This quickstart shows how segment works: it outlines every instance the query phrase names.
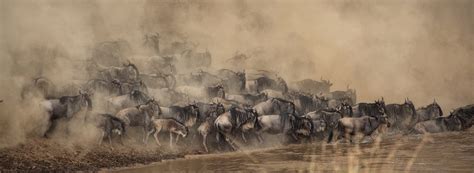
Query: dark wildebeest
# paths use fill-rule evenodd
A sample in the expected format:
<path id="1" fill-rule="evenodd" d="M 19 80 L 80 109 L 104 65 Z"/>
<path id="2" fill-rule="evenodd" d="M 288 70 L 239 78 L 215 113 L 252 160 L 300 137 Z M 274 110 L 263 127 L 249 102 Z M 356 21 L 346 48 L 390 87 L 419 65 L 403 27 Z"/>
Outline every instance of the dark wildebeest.
<path id="1" fill-rule="evenodd" d="M 351 143 L 353 141 L 352 137 L 358 134 L 362 134 L 364 137 L 368 136 L 372 138 L 372 133 L 376 131 L 382 124 L 387 124 L 389 127 L 390 125 L 385 114 L 381 115 L 378 115 L 374 117 L 370 116 L 364 116 L 355 118 L 353 117 L 346 117 L 339 119 L 337 124 L 335 128 L 331 129 L 329 134 L 328 141 L 329 144 L 332 140 L 333 136 L 336 136 L 336 141 L 341 138 L 346 139 L 348 135 Z"/>
<path id="2" fill-rule="evenodd" d="M 414 104 L 407 98 L 406 98 L 404 103 L 402 104 L 390 104 L 386 105 L 386 112 L 387 116 L 392 128 L 390 129 L 392 130 L 403 131 L 401 132 L 406 131 L 412 128 L 413 122 L 415 120 L 416 116 L 416 112 Z"/>
<path id="3" fill-rule="evenodd" d="M 313 124 L 310 118 L 297 116 L 291 113 L 285 113 L 278 115 L 262 115 L 258 117 L 258 128 L 256 132 L 258 140 L 262 143 L 263 141 L 262 133 L 277 134 L 284 134 L 292 137 L 296 141 L 300 140 L 296 136 L 301 135 L 309 137 L 313 130 Z"/>
<path id="4" fill-rule="evenodd" d="M 153 128 L 148 132 L 147 136 L 153 134 L 153 136 L 157 144 L 157 145 L 161 146 L 161 144 L 158 139 L 158 134 L 161 132 L 169 132 L 170 139 L 170 148 L 173 148 L 173 133 L 176 134 L 176 143 L 178 142 L 178 138 L 180 134 L 183 138 L 187 136 L 189 131 L 187 127 L 183 124 L 173 118 L 168 118 L 160 119 L 153 117 L 151 123 Z"/>
<path id="5" fill-rule="evenodd" d="M 54 99 L 48 100 L 41 102 L 41 104 L 45 109 L 49 116 L 49 126 L 47 130 L 44 135 L 46 138 L 54 130 L 57 125 L 58 121 L 59 120 L 64 118 L 69 119 L 73 117 L 77 113 L 85 109 L 88 111 L 92 110 L 92 102 L 88 93 L 79 90 L 79 95 L 73 96 L 63 96 L 58 99 Z"/>
<path id="6" fill-rule="evenodd" d="M 287 94 L 287 98 L 295 104 L 297 112 L 300 113 L 305 113 L 309 112 L 316 111 L 328 108 L 328 100 L 324 97 L 313 96 L 313 95 L 300 92 L 289 92 L 291 93 Z"/>
<path id="7" fill-rule="evenodd" d="M 134 106 L 145 103 L 146 102 L 151 99 L 148 95 L 138 90 L 134 90 L 129 93 L 129 94 L 113 97 L 107 99 L 107 107 L 108 111 L 115 112 L 122 109 Z"/>
<path id="8" fill-rule="evenodd" d="M 226 143 L 234 150 L 238 148 L 234 145 L 234 141 L 233 139 L 236 133 L 240 133 L 243 141 L 246 142 L 245 133 L 249 132 L 256 128 L 258 116 L 257 112 L 253 109 L 248 107 L 241 109 L 243 108 L 232 107 L 230 110 L 218 116 L 214 122 L 214 125 L 217 130 L 217 134 L 216 137 L 219 144 L 221 143 L 222 139 L 225 139 Z M 220 144 L 219 146 L 220 149 Z"/>
<path id="9" fill-rule="evenodd" d="M 114 133 L 120 136 L 120 140 L 122 136 L 126 131 L 125 126 L 125 122 L 118 118 L 112 115 L 108 114 L 98 114 L 97 117 L 98 119 L 93 120 L 97 123 L 97 127 L 102 131 L 102 134 L 99 139 L 99 145 L 100 145 L 105 137 L 107 137 L 110 145 L 112 142 L 112 134 Z"/>
<path id="10" fill-rule="evenodd" d="M 335 91 L 331 92 L 331 99 L 335 100 L 336 102 L 336 104 L 338 104 L 342 102 L 349 103 L 347 104 L 353 105 L 355 104 L 357 100 L 356 97 L 356 93 L 355 89 L 350 89 L 348 85 L 346 91 Z"/>
<path id="11" fill-rule="evenodd" d="M 147 139 L 147 132 L 151 129 L 150 124 L 151 126 L 151 118 L 160 116 L 162 112 L 160 108 L 158 103 L 153 99 L 149 99 L 146 103 L 131 107 L 120 110 L 115 116 L 125 122 L 126 127 L 142 127 L 143 129 L 144 136 L 143 137 L 143 142 L 146 143 Z"/>
<path id="12" fill-rule="evenodd" d="M 225 69 L 220 69 L 222 70 L 218 70 L 217 74 L 222 80 L 225 90 L 230 93 L 234 94 L 238 94 L 243 93 L 241 92 L 245 90 L 246 82 L 246 76 L 245 71 L 241 72 L 235 72 L 231 70 Z"/>
<path id="13" fill-rule="evenodd" d="M 373 103 L 360 103 L 353 107 L 353 117 L 359 117 L 366 116 L 377 117 L 385 114 L 386 112 L 385 102 L 384 101 L 382 97 L 382 100 L 378 100 Z"/>
<path id="14" fill-rule="evenodd" d="M 219 84 L 218 85 L 212 86 L 207 87 L 207 94 L 208 98 L 215 98 L 213 97 L 225 98 L 225 91 L 223 85 Z"/>
<path id="15" fill-rule="evenodd" d="M 433 120 L 424 121 L 416 124 L 410 133 L 437 133 L 449 131 L 459 131 L 468 129 L 473 126 L 474 114 L 474 105 L 469 105 L 462 107 L 455 110 L 447 117 L 438 117 Z"/>
<path id="16" fill-rule="evenodd" d="M 181 106 L 161 107 L 162 113 L 161 117 L 159 118 L 173 118 L 177 120 L 179 122 L 183 124 L 188 128 L 190 128 L 194 127 L 197 121 L 199 120 L 200 116 L 199 107 L 194 104 L 193 104 L 188 105 L 183 107 Z"/>
<path id="17" fill-rule="evenodd" d="M 259 103 L 252 108 L 257 111 L 258 115 L 278 115 L 284 113 L 289 113 L 296 114 L 296 110 L 295 105 L 294 103 L 283 99 L 277 98 L 269 98 L 267 101 Z"/>
<path id="18" fill-rule="evenodd" d="M 312 135 L 316 135 L 324 137 L 328 136 L 330 131 L 325 131 L 328 129 L 335 129 L 338 123 L 338 120 L 344 117 L 351 117 L 352 113 L 352 108 L 349 104 L 343 103 L 337 107 L 335 108 L 337 109 L 325 109 L 317 111 L 310 112 L 302 116 L 309 118 L 310 119 L 311 119 L 315 127 L 314 130 L 319 130 L 319 132 L 314 131 L 313 130 Z M 316 124 L 320 124 L 324 125 L 324 129 L 322 131 L 321 128 L 317 127 Z"/>
<path id="19" fill-rule="evenodd" d="M 207 152 L 209 151 L 207 145 L 207 136 L 216 131 L 215 127 L 213 125 L 214 122 L 218 116 L 224 113 L 225 113 L 225 109 L 223 105 L 219 103 L 217 104 L 210 104 L 209 107 L 204 108 L 206 109 L 205 113 L 203 113 L 201 117 L 205 117 L 201 124 L 199 126 L 197 130 L 198 132 L 202 137 L 202 143 L 205 150 Z M 201 106 L 200 109 L 201 111 Z"/>
<path id="20" fill-rule="evenodd" d="M 434 101 L 433 103 L 424 107 L 418 108 L 416 111 L 416 117 L 412 124 L 415 124 L 421 122 L 435 119 L 439 117 L 443 116 L 443 112 L 440 106 Z"/>
<path id="21" fill-rule="evenodd" d="M 231 95 L 227 95 L 226 98 L 228 100 L 232 100 L 242 104 L 254 105 L 264 101 L 268 100 L 267 94 L 265 93 L 261 93 L 256 95 L 249 94 Z"/>

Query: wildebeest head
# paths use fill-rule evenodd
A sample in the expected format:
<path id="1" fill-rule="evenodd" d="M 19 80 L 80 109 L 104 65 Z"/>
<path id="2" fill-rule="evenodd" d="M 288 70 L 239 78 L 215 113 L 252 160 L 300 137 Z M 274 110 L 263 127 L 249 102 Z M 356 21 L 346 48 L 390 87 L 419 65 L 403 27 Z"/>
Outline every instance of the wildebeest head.
<path id="1" fill-rule="evenodd" d="M 139 73 L 138 69 L 135 65 L 135 64 L 130 63 L 132 62 L 128 62 L 123 64 L 124 70 L 125 75 L 129 75 L 125 77 L 128 79 L 132 79 L 134 80 L 138 79 L 139 75 Z"/>
<path id="2" fill-rule="evenodd" d="M 288 114 L 292 131 L 297 134 L 300 134 L 305 136 L 309 136 L 314 130 L 314 125 L 311 119 L 307 117 L 301 116 L 301 117 L 291 113 L 289 114 Z"/>
<path id="3" fill-rule="evenodd" d="M 162 111 L 160 107 L 158 102 L 153 98 L 151 99 L 149 99 L 145 104 L 137 106 L 140 111 L 145 112 L 147 113 L 150 118 L 155 117 L 159 117 L 162 113 Z"/>
<path id="4" fill-rule="evenodd" d="M 68 98 L 70 99 L 69 101 L 74 104 L 74 103 L 78 104 L 82 107 L 86 107 L 88 110 L 92 110 L 92 104 L 91 95 L 88 91 L 82 90 L 80 90 L 79 93 L 78 97 L 72 97 Z"/>
<path id="5" fill-rule="evenodd" d="M 245 90 L 246 82 L 246 74 L 244 69 L 242 72 L 237 72 L 236 75 L 241 85 L 240 88 L 241 90 Z"/>
<path id="6" fill-rule="evenodd" d="M 382 116 L 385 115 L 386 117 L 386 110 L 385 103 L 383 99 L 383 98 L 380 100 L 375 101 L 375 105 L 377 109 L 378 116 Z"/>
<path id="7" fill-rule="evenodd" d="M 411 115 L 415 116 L 416 114 L 416 110 L 414 105 L 411 100 L 410 101 L 407 97 L 405 100 L 405 103 L 403 105 L 404 108 L 402 108 L 406 110 L 404 111 L 411 113 Z"/>
<path id="8" fill-rule="evenodd" d="M 345 116 L 351 117 L 353 114 L 352 106 L 351 105 L 344 102 L 342 103 L 338 106 L 336 107 L 336 111 L 340 113 L 342 116 L 343 117 L 347 117 Z"/>
<path id="9" fill-rule="evenodd" d="M 425 107 L 424 107 L 420 109 L 425 109 L 427 111 L 429 116 L 430 116 L 429 119 L 438 117 L 443 116 L 443 112 L 440 106 L 436 101 L 435 99 L 433 102 L 433 103 Z"/>

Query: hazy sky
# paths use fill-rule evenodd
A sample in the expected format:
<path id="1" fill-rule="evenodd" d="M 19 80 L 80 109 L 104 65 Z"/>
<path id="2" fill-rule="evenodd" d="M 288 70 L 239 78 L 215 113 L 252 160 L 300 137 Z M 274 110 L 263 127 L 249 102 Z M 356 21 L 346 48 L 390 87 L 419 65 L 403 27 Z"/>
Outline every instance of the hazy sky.
<path id="1" fill-rule="evenodd" d="M 346 0 L 342 1 L 264 0 L 257 1 L 251 0 L 204 1 L 192 0 L 154 0 L 130 1 L 102 0 L 96 1 L 0 0 L 1 40 L 2 82 L 21 69 L 11 67 L 18 63 L 26 63 L 33 59 L 38 59 L 38 49 L 58 50 L 55 66 L 67 67 L 74 66 L 75 61 L 61 61 L 63 57 L 79 60 L 90 57 L 90 49 L 96 42 L 123 38 L 128 41 L 138 50 L 141 45 L 144 33 L 157 31 L 163 35 L 163 44 L 167 44 L 177 38 L 185 38 L 198 44 L 201 49 L 209 49 L 216 60 L 213 67 L 227 66 L 224 62 L 238 51 L 249 54 L 251 58 L 246 66 L 277 71 L 289 81 L 293 81 L 308 78 L 319 79 L 321 76 L 334 82 L 333 89 L 345 89 L 347 84 L 357 89 L 359 101 L 371 101 L 383 96 L 387 102 L 402 102 L 407 95 L 418 107 L 432 102 L 435 97 L 445 110 L 474 102 L 474 59 L 473 55 L 474 37 L 474 1 L 452 0 L 360 1 Z M 45 73 L 66 76 L 76 73 L 58 73 L 59 68 L 48 68 Z M 33 63 L 43 65 L 50 65 L 50 63 Z"/>

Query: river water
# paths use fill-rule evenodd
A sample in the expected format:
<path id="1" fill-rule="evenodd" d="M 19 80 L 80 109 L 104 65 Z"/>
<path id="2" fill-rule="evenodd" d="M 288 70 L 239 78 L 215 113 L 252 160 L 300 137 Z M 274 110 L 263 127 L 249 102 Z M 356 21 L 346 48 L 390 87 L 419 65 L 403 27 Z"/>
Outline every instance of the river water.
<path id="1" fill-rule="evenodd" d="M 339 172 L 474 172 L 474 129 L 463 132 L 452 132 L 420 136 L 394 136 L 376 140 L 370 143 L 351 144 L 343 143 L 327 145 L 323 143 L 292 145 L 275 148 L 219 154 L 189 156 L 185 159 L 161 162 L 146 166 L 119 170 L 118 172 L 228 172 L 236 171 L 247 172 L 314 172 L 318 171 Z"/>

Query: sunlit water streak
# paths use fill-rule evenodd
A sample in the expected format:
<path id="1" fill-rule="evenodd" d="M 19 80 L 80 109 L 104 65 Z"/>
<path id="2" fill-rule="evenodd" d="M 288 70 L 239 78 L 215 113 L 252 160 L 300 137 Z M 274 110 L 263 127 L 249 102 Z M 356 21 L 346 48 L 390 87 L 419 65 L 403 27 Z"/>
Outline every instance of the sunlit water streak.
<path id="1" fill-rule="evenodd" d="M 381 140 L 365 144 L 351 144 L 341 143 L 334 145 L 328 145 L 321 143 L 298 145 L 294 145 L 278 148 L 266 150 L 247 152 L 241 152 L 200 156 L 192 156 L 186 159 L 172 161 L 168 161 L 138 168 L 129 168 L 117 171 L 121 172 L 209 172 L 224 172 L 233 171 L 256 172 L 319 171 L 354 172 L 474 172 L 474 130 L 463 132 L 454 132 L 424 136 L 406 136 L 388 137 Z"/>

